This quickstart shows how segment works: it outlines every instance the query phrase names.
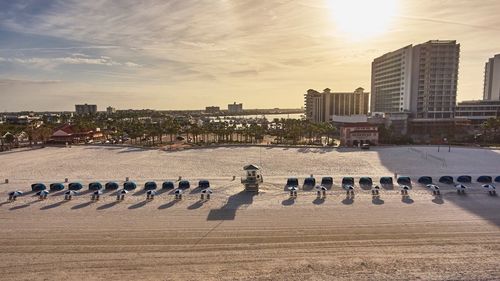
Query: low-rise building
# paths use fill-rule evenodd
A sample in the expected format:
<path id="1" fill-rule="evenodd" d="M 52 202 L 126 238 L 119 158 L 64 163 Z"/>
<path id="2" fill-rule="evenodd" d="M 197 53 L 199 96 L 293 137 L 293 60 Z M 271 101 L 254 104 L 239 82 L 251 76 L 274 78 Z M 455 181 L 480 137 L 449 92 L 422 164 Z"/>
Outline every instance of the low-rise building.
<path id="1" fill-rule="evenodd" d="M 207 106 L 205 109 L 205 113 L 210 114 L 216 114 L 220 113 L 220 107 L 218 106 Z"/>
<path id="2" fill-rule="evenodd" d="M 75 105 L 75 111 L 77 115 L 83 115 L 96 114 L 97 112 L 97 105 L 87 104 L 81 104 L 79 105 Z"/>
<path id="3" fill-rule="evenodd" d="M 340 128 L 340 145 L 349 147 L 354 146 L 358 146 L 364 144 L 378 145 L 379 134 L 378 131 L 378 127 L 377 125 L 366 123 L 347 123 L 343 124 Z"/>
<path id="4" fill-rule="evenodd" d="M 65 124 L 55 129 L 55 130 L 50 138 L 51 142 L 60 143 L 82 143 L 91 141 L 95 142 L 96 141 L 100 141 L 105 139 L 104 135 L 100 128 L 92 129 L 79 129 L 74 126 L 69 124 Z"/>
<path id="5" fill-rule="evenodd" d="M 487 121 L 488 119 L 492 118 L 496 118 L 500 117 L 500 100 L 472 100 L 466 101 L 459 102 L 456 108 L 455 115 L 457 117 L 465 118 L 471 121 L 471 124 L 476 127 Z"/>
<path id="6" fill-rule="evenodd" d="M 238 105 L 235 101 L 233 104 L 228 104 L 228 112 L 231 113 L 242 113 L 243 111 L 243 105 L 242 103 L 238 103 Z"/>

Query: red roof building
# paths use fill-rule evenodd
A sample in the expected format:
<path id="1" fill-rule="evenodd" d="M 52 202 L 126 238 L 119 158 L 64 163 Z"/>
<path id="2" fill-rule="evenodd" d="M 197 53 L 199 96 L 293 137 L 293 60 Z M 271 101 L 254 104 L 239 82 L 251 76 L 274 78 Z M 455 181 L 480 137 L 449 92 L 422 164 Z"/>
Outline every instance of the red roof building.
<path id="1" fill-rule="evenodd" d="M 81 143 L 86 142 L 90 140 L 95 141 L 105 139 L 103 134 L 98 127 L 94 130 L 85 130 L 79 129 L 74 126 L 69 124 L 65 124 L 55 129 L 55 130 L 50 139 L 52 142 L 65 143 Z"/>
<path id="2" fill-rule="evenodd" d="M 367 144 L 376 145 L 378 144 L 379 135 L 378 130 L 378 126 L 373 124 L 365 123 L 345 123 L 340 128 L 340 146 L 359 146 L 363 144 Z"/>

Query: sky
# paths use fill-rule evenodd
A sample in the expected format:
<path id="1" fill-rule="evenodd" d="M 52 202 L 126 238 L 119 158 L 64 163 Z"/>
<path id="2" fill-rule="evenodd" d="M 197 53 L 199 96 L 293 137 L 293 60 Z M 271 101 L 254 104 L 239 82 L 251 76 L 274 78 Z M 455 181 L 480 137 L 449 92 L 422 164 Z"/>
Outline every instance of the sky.
<path id="1" fill-rule="evenodd" d="M 228 103 L 242 102 L 245 108 L 298 108 L 303 106 L 303 94 L 310 88 L 321 90 L 328 87 L 335 91 L 354 91 L 358 86 L 370 90 L 371 61 L 377 57 L 410 44 L 417 44 L 436 39 L 457 40 L 461 47 L 458 93 L 458 100 L 481 99 L 483 88 L 484 63 L 500 51 L 500 0 L 218 0 L 122 0 L 118 1 L 96 0 L 91 1 L 71 0 L 0 0 L 0 111 L 51 111 L 74 110 L 74 103 L 97 103 L 99 111 L 111 106 L 121 109 L 200 109 L 213 104 L 225 109 Z"/>

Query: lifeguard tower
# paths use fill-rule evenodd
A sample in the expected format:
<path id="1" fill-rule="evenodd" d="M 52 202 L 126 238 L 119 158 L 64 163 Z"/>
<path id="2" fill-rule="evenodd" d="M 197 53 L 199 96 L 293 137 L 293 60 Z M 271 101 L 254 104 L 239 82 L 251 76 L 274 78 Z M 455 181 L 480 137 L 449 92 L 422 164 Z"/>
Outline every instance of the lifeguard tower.
<path id="1" fill-rule="evenodd" d="M 243 170 L 246 171 L 246 177 L 241 179 L 241 183 L 245 185 L 245 191 L 256 192 L 260 191 L 259 190 L 259 184 L 263 182 L 263 180 L 262 176 L 260 172 L 260 168 L 255 165 L 251 164 L 243 167 Z"/>

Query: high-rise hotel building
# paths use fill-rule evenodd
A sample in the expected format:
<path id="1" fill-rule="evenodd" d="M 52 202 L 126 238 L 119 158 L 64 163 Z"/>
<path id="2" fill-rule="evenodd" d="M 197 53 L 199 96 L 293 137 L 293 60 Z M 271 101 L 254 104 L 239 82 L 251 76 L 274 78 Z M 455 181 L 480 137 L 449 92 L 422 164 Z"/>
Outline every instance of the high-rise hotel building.
<path id="1" fill-rule="evenodd" d="M 331 121 L 333 116 L 341 116 L 364 115 L 368 114 L 369 93 L 364 91 L 364 89 L 360 87 L 353 92 L 332 92 L 328 88 L 321 92 L 311 89 L 309 89 L 305 95 L 305 104 L 306 118 L 316 123 Z"/>
<path id="2" fill-rule="evenodd" d="M 415 46 L 410 45 L 403 48 L 386 54 L 374 60 L 372 64 L 372 88 L 371 111 L 388 113 L 407 112 L 415 119 L 442 119 L 453 118 L 456 102 L 460 45 L 453 41 L 432 40 Z"/>
<path id="3" fill-rule="evenodd" d="M 412 62 L 412 46 L 410 45 L 400 49 L 383 55 L 375 59 L 372 63 L 372 68 L 371 87 L 372 91 L 371 102 L 371 112 L 382 112 L 387 113 L 406 112 L 410 111 L 411 78 Z"/>
<path id="4" fill-rule="evenodd" d="M 483 100 L 500 100 L 500 54 L 496 54 L 492 59 L 491 57 L 485 65 L 484 82 L 484 87 Z"/>

